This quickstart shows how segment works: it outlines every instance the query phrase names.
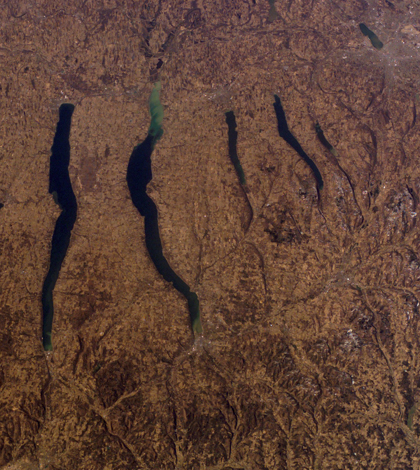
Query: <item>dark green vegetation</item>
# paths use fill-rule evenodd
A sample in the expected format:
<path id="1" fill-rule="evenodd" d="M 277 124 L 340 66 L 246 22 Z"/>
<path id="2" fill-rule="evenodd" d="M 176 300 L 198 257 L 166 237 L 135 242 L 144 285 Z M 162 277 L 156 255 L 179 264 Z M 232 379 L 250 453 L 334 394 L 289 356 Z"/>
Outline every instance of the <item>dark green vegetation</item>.
<path id="1" fill-rule="evenodd" d="M 167 282 L 171 282 L 175 288 L 187 299 L 192 328 L 195 333 L 202 334 L 199 307 L 199 301 L 196 293 L 192 292 L 189 287 L 172 269 L 163 254 L 162 245 L 159 232 L 157 207 L 152 199 L 146 193 L 147 184 L 152 180 L 151 157 L 155 144 L 163 134 L 161 125 L 163 117 L 163 109 L 159 100 L 159 86 L 155 86 L 150 99 L 151 124 L 146 139 L 139 145 L 134 148 L 129 161 L 126 178 L 133 204 L 145 219 L 145 232 L 146 246 L 150 256 L 157 270 Z"/>
<path id="2" fill-rule="evenodd" d="M 277 95 L 274 95 L 275 101 L 273 104 L 276 113 L 278 124 L 278 131 L 280 136 L 301 156 L 311 169 L 316 179 L 318 188 L 320 191 L 323 187 L 323 180 L 320 172 L 315 163 L 304 151 L 301 146 L 293 135 L 290 131 L 288 127 L 285 115 L 280 99 Z"/>
<path id="3" fill-rule="evenodd" d="M 55 201 L 60 207 L 62 211 L 56 222 L 52 240 L 50 262 L 50 267 L 44 282 L 42 293 L 43 323 L 42 331 L 43 345 L 46 351 L 52 350 L 52 341 L 51 336 L 54 310 L 53 305 L 53 291 L 70 242 L 71 231 L 77 218 L 77 202 L 71 184 L 68 168 L 70 160 L 70 148 L 69 139 L 72 115 L 74 110 L 74 104 L 62 104 L 59 110 L 59 118 L 53 143 L 50 160 L 49 191 L 53 196 Z"/>
<path id="4" fill-rule="evenodd" d="M 244 185 L 246 184 L 245 175 L 238 157 L 237 152 L 237 140 L 236 121 L 235 116 L 233 110 L 225 113 L 226 118 L 226 122 L 228 125 L 229 151 L 229 155 L 232 162 L 234 166 L 238 176 L 241 184 Z"/>
<path id="5" fill-rule="evenodd" d="M 359 27 L 362 33 L 369 38 L 372 44 L 376 49 L 380 50 L 383 46 L 383 44 L 376 35 L 376 34 L 371 31 L 364 23 L 359 23 Z"/>
<path id="6" fill-rule="evenodd" d="M 149 106 L 151 118 L 151 121 L 149 129 L 149 133 L 154 137 L 155 141 L 159 140 L 163 133 L 162 125 L 163 119 L 163 107 L 160 102 L 159 92 L 161 88 L 161 84 L 162 83 L 158 82 L 155 84 L 149 99 Z"/>

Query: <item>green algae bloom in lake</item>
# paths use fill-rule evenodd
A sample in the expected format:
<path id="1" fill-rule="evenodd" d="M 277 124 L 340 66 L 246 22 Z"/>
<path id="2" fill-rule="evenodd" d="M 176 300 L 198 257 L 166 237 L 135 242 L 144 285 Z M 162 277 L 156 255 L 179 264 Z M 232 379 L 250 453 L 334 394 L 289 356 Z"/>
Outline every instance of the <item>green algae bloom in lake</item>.
<path id="1" fill-rule="evenodd" d="M 413 419 L 414 415 L 417 410 L 417 406 L 415 405 L 413 405 L 410 409 L 408 413 L 407 421 L 407 425 L 410 430 L 412 430 L 413 423 Z"/>
<path id="2" fill-rule="evenodd" d="M 151 121 L 149 129 L 149 133 L 154 137 L 155 142 L 161 138 L 163 134 L 162 124 L 163 120 L 163 116 L 164 112 L 162 104 L 160 102 L 160 98 L 159 94 L 161 89 L 161 85 L 160 81 L 156 82 L 150 96 L 149 101 L 149 108 L 151 117 Z"/>

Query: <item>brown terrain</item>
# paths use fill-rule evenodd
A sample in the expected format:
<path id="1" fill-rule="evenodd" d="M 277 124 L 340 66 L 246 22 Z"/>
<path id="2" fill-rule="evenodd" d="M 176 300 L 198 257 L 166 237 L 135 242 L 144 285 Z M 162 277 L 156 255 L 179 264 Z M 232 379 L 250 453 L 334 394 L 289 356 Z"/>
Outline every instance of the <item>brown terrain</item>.
<path id="1" fill-rule="evenodd" d="M 138 0 L 12 0 L 0 2 L 0 204 L 0 330 L 0 468 L 12 470 L 107 470 L 420 469 L 420 285 L 419 167 L 420 3 L 406 0 Z M 166 259 L 199 296 L 203 335 L 193 337 L 185 298 L 158 274 L 145 248 L 144 221 L 131 202 L 125 178 L 130 153 L 146 136 L 150 120 L 148 101 L 153 83 L 160 79 L 164 134 L 152 154 L 153 178 L 147 189 L 158 207 L 160 232 Z M 48 191 L 49 163 L 60 103 L 73 102 L 70 175 L 78 203 L 78 217 L 54 293 L 53 352 L 44 352 L 41 340 L 41 290 L 49 265 L 52 232 L 60 211 Z M 325 187 L 318 194 L 313 173 L 298 154 L 278 135 L 273 94 L 281 97 L 290 130 L 321 171 Z M 229 156 L 225 111 L 235 111 L 238 135 L 238 154 L 248 183 L 243 190 Z M 358 26 L 364 22 L 385 45 L 377 50 Z M 316 137 L 316 121 L 335 150 L 330 153 Z"/>

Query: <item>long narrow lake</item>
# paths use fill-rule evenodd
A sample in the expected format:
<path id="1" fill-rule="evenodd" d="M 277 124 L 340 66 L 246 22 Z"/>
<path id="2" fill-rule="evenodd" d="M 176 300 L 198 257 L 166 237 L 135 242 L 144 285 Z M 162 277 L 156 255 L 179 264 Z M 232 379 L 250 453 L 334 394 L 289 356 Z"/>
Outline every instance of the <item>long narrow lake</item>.
<path id="1" fill-rule="evenodd" d="M 51 245 L 50 267 L 44 282 L 42 292 L 42 302 L 43 316 L 42 335 L 44 350 L 48 351 L 52 350 L 52 330 L 54 310 L 53 299 L 53 291 L 70 242 L 71 232 L 77 217 L 77 202 L 72 188 L 68 169 L 70 160 L 70 145 L 69 140 L 72 114 L 75 106 L 71 104 L 62 104 L 59 110 L 59 118 L 52 148 L 52 154 L 50 159 L 49 191 L 53 196 L 54 200 L 60 207 L 62 211 L 56 222 Z"/>
<path id="2" fill-rule="evenodd" d="M 139 145 L 135 147 L 130 157 L 126 177 L 133 204 L 144 218 L 146 246 L 150 256 L 157 270 L 165 280 L 172 283 L 175 288 L 187 299 L 188 303 L 191 325 L 193 332 L 198 334 L 202 333 L 198 298 L 195 292 L 191 291 L 189 286 L 175 273 L 164 256 L 159 231 L 157 207 L 152 199 L 148 196 L 146 191 L 147 185 L 152 179 L 151 156 L 155 145 L 163 133 L 161 126 L 163 115 L 163 108 L 160 104 L 158 93 L 159 89 L 156 85 L 151 97 L 150 102 L 151 124 L 146 139 Z"/>

